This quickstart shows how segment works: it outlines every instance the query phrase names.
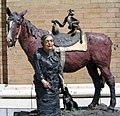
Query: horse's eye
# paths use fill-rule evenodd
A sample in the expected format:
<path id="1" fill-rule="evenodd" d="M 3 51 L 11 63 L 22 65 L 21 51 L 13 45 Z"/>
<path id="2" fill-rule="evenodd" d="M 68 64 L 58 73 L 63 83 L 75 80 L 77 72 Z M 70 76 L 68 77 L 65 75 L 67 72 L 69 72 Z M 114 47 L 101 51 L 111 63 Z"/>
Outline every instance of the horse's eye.
<path id="1" fill-rule="evenodd" d="M 21 24 L 19 20 L 17 20 L 15 21 L 16 25 L 20 26 L 19 25 Z"/>

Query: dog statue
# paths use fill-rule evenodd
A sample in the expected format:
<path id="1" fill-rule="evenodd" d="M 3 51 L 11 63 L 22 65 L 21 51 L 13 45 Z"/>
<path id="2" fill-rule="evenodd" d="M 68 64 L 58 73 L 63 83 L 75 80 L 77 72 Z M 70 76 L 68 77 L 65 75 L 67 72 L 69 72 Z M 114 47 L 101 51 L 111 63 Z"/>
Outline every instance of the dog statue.
<path id="1" fill-rule="evenodd" d="M 73 99 L 70 93 L 69 92 L 68 88 L 66 86 L 62 92 L 63 94 L 63 101 L 64 109 L 66 110 L 70 110 L 70 111 L 74 110 L 78 110 L 79 109 L 78 105 Z"/>

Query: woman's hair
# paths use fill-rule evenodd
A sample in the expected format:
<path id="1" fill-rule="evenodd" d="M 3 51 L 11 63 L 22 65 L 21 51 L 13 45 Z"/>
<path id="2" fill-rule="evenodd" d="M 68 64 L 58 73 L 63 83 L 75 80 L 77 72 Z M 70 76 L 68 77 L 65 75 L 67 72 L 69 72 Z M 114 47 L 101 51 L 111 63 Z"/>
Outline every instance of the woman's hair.
<path id="1" fill-rule="evenodd" d="M 46 34 L 41 37 L 41 42 L 42 46 L 44 46 L 44 42 L 47 37 L 51 36 L 52 38 L 54 37 L 50 34 Z"/>

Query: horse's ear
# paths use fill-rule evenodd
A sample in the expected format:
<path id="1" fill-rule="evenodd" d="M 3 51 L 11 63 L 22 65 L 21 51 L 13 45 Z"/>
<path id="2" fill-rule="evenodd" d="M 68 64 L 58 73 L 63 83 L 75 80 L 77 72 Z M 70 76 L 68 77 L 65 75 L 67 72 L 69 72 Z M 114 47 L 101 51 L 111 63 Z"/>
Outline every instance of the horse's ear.
<path id="1" fill-rule="evenodd" d="M 22 12 L 19 14 L 23 17 L 27 12 L 27 10 L 26 10 Z"/>
<path id="2" fill-rule="evenodd" d="M 7 6 L 6 11 L 7 15 L 10 16 L 12 14 L 9 8 Z"/>

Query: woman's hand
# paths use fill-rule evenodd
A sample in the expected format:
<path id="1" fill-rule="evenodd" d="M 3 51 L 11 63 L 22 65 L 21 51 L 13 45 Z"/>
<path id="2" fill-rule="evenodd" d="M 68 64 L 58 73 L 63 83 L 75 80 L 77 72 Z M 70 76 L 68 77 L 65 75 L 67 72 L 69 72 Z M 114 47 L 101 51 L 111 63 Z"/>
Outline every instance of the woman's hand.
<path id="1" fill-rule="evenodd" d="M 51 86 L 49 82 L 44 79 L 42 79 L 41 82 L 42 82 L 44 87 L 47 88 L 51 88 Z"/>

